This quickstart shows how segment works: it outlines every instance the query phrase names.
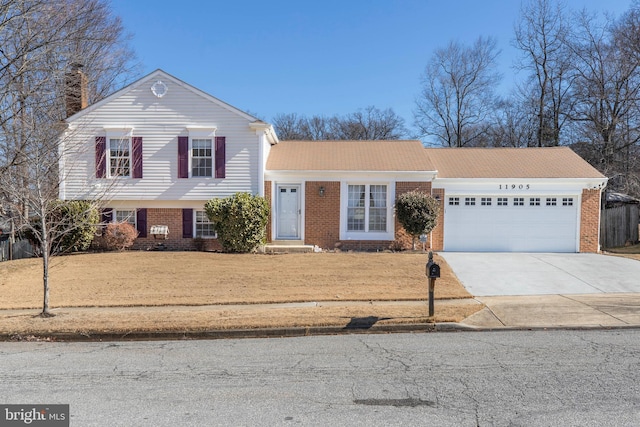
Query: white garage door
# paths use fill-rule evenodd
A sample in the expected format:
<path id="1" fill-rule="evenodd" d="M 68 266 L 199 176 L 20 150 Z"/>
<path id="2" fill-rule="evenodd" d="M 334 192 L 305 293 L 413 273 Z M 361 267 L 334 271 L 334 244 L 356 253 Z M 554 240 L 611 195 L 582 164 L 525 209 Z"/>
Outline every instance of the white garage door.
<path id="1" fill-rule="evenodd" d="M 529 252 L 577 252 L 578 231 L 577 227 L 578 217 L 578 196 L 520 196 L 516 197 L 470 196 L 460 196 L 447 196 L 445 201 L 444 244 L 444 251 Z"/>

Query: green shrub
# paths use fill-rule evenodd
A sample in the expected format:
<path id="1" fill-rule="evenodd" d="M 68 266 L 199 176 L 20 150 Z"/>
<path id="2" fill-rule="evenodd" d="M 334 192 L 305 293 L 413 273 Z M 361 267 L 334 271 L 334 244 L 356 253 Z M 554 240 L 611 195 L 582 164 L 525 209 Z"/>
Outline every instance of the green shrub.
<path id="1" fill-rule="evenodd" d="M 253 251 L 261 244 L 266 243 L 266 226 L 269 215 L 269 204 L 265 198 L 258 196 L 253 196 L 247 193 L 237 193 L 232 196 L 221 199 L 211 199 L 205 205 L 205 211 L 208 217 L 214 224 L 220 242 L 224 251 L 229 252 L 244 253 Z"/>
<path id="2" fill-rule="evenodd" d="M 46 222 L 51 243 L 52 253 L 62 253 L 84 251 L 89 248 L 95 236 L 96 229 L 100 221 L 100 215 L 92 202 L 76 200 L 72 201 L 57 201 L 48 212 Z M 21 232 L 21 236 L 26 238 L 34 244 L 40 245 L 42 241 L 42 226 L 40 218 L 33 218 L 29 226 Z"/>
<path id="3" fill-rule="evenodd" d="M 415 251 L 415 241 L 418 236 L 422 234 L 427 234 L 435 228 L 440 208 L 438 201 L 431 196 L 417 190 L 414 190 L 403 194 L 398 197 L 395 208 L 397 217 L 400 223 L 404 228 L 413 238 L 413 248 Z"/>

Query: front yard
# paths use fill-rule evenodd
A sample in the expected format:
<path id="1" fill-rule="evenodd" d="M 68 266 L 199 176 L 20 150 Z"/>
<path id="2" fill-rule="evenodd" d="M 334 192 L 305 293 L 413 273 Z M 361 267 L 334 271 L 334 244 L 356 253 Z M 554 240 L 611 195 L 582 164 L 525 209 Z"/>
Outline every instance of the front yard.
<path id="1" fill-rule="evenodd" d="M 448 304 L 436 312 L 436 319 L 428 319 L 425 305 L 416 306 L 399 304 L 362 306 L 348 301 L 385 301 L 426 300 L 429 293 L 425 273 L 426 253 L 332 253 L 265 255 L 259 254 L 245 255 L 193 252 L 151 252 L 133 251 L 120 253 L 80 254 L 54 258 L 51 267 L 51 307 L 57 316 L 51 319 L 34 318 L 42 304 L 42 274 L 41 259 L 30 259 L 0 263 L 0 309 L 27 309 L 23 312 L 0 312 L 0 333 L 30 333 L 66 331 L 199 330 L 229 328 L 251 328 L 285 326 L 318 326 L 347 324 L 352 317 L 376 316 L 392 322 L 458 321 L 478 310 L 478 305 L 468 304 L 469 295 L 443 260 L 436 255 L 436 261 L 442 265 L 442 276 L 436 284 L 436 299 L 460 299 L 460 306 Z M 346 303 L 337 306 L 267 309 L 254 304 L 266 303 L 318 302 L 341 301 Z M 245 307 L 234 307 L 229 304 L 241 304 Z"/>

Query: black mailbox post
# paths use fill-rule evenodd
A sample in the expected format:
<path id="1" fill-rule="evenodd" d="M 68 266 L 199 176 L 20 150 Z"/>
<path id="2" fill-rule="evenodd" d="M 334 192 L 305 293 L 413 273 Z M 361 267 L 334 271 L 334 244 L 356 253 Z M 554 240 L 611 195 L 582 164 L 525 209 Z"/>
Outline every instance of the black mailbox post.
<path id="1" fill-rule="evenodd" d="M 436 279 L 440 277 L 440 266 L 433 261 L 433 254 L 430 250 L 428 261 L 426 265 L 426 275 L 429 279 L 429 316 L 432 317 L 434 316 L 434 295 L 435 283 Z"/>

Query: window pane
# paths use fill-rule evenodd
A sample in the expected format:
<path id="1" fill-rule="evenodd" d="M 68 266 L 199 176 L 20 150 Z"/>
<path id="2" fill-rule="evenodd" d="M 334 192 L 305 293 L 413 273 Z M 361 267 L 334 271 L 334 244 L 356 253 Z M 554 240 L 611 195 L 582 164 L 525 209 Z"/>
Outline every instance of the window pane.
<path id="1" fill-rule="evenodd" d="M 110 173 L 111 176 L 121 176 L 126 177 L 130 176 L 130 161 L 129 140 L 128 138 L 120 139 L 109 138 L 109 145 Z"/>
<path id="2" fill-rule="evenodd" d="M 369 231 L 386 231 L 387 214 L 386 203 L 386 185 L 370 185 L 369 220 Z"/>
<path id="3" fill-rule="evenodd" d="M 348 185 L 348 198 L 347 221 L 347 231 L 364 231 L 365 219 L 365 185 Z"/>
<path id="4" fill-rule="evenodd" d="M 195 233 L 195 237 L 216 237 L 215 229 L 214 228 L 214 224 L 210 221 L 208 217 L 204 211 L 196 211 Z"/>
<path id="5" fill-rule="evenodd" d="M 212 177 L 212 139 L 192 139 L 192 177 Z"/>
<path id="6" fill-rule="evenodd" d="M 117 223 L 127 222 L 134 226 L 135 227 L 136 223 L 135 225 L 136 214 L 135 210 L 117 210 L 116 212 L 115 219 Z"/>

